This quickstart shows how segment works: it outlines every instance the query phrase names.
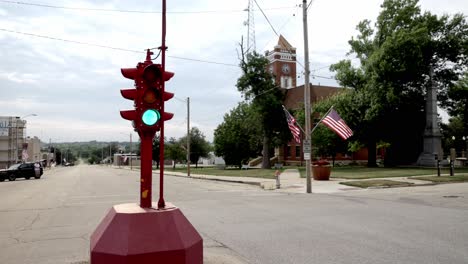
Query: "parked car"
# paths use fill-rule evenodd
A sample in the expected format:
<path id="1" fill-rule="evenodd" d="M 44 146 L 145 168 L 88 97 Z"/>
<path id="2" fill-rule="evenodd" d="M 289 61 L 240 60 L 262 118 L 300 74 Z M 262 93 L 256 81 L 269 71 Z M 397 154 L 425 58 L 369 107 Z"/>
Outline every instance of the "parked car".
<path id="1" fill-rule="evenodd" d="M 34 179 L 38 179 L 42 176 L 43 172 L 43 168 L 39 162 L 35 162 L 30 163 L 26 163 L 16 164 L 11 166 L 7 169 L 3 170 L 0 170 L 0 181 L 5 181 L 3 180 L 8 179 L 10 181 L 15 181 L 17 177 L 18 178 L 22 178 L 29 179 L 32 177 L 36 178 Z"/>

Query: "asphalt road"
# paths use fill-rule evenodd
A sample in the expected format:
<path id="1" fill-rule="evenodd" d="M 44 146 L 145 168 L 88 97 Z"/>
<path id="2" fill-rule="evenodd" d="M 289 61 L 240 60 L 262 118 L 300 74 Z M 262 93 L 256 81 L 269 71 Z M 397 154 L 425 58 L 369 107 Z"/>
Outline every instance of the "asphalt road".
<path id="1" fill-rule="evenodd" d="M 339 195 L 291 194 L 260 190 L 254 186 L 199 180 L 168 176 L 166 180 L 166 193 L 165 200 L 178 206 L 204 238 L 205 263 L 229 264 L 248 263 L 252 264 L 371 263 L 468 263 L 468 184 L 454 184 L 435 186 L 347 192 Z M 89 236 L 112 205 L 138 201 L 139 183 L 139 172 L 106 167 L 81 165 L 76 167 L 58 168 L 48 172 L 39 180 L 21 180 L 0 182 L 0 263 L 5 264 L 85 263 L 89 258 Z M 154 201 L 157 201 L 157 183 L 154 187 Z"/>

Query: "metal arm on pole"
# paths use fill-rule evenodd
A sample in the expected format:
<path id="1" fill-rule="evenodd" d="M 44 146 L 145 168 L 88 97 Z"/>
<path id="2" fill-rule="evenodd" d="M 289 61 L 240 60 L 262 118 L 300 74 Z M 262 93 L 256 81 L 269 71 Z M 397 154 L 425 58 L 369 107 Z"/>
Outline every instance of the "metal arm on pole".
<path id="1" fill-rule="evenodd" d="M 318 126 L 330 112 L 333 108 L 333 105 L 327 112 L 326 114 L 322 116 L 321 120 L 317 123 L 313 129 L 312 128 L 311 134 L 311 136 L 314 131 Z"/>

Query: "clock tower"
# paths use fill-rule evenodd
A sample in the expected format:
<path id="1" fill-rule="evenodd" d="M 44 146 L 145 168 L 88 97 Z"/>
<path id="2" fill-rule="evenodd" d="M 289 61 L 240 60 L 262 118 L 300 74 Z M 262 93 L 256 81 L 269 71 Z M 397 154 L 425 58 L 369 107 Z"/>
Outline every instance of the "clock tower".
<path id="1" fill-rule="evenodd" d="M 296 87 L 296 48 L 292 47 L 290 43 L 281 35 L 280 36 L 278 42 L 273 51 L 267 51 L 266 55 L 270 63 L 268 67 L 270 72 L 275 76 L 275 80 L 279 87 L 283 89 L 290 89 Z"/>

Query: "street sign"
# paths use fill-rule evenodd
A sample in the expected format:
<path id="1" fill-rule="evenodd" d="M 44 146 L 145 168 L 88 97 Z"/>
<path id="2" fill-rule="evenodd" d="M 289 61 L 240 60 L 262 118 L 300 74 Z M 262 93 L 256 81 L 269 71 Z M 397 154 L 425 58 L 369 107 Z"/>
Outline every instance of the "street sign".
<path id="1" fill-rule="evenodd" d="M 310 160 L 310 156 L 311 157 L 310 153 L 304 153 L 304 160 Z"/>
<path id="2" fill-rule="evenodd" d="M 306 153 L 311 153 L 311 141 L 306 139 L 305 139 L 303 143 L 303 152 Z"/>

